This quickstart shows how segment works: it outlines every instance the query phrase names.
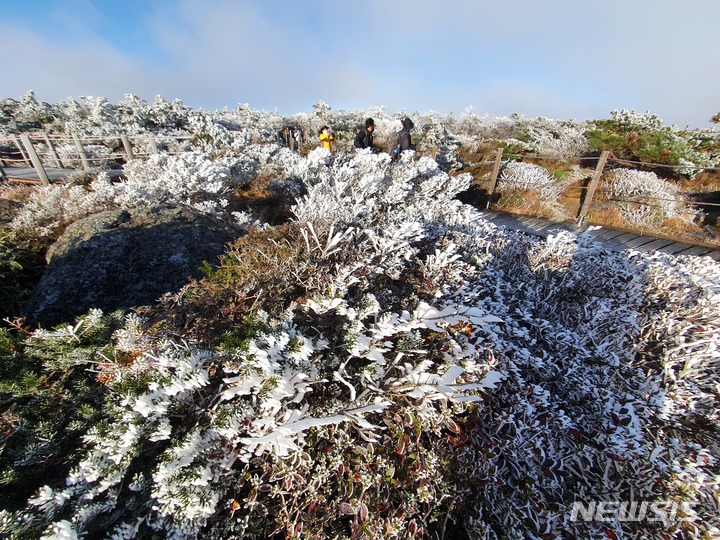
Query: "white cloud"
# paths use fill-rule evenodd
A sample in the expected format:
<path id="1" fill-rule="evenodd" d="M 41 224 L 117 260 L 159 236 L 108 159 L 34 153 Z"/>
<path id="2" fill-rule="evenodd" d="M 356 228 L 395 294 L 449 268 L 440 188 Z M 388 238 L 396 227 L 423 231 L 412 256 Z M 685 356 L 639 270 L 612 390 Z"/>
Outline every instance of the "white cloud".
<path id="1" fill-rule="evenodd" d="M 277 108 L 285 114 L 308 110 L 317 99 L 355 109 L 387 104 L 388 110 L 459 112 L 471 104 L 479 114 L 504 115 L 515 111 L 526 115 L 565 118 L 607 117 L 613 108 L 633 108 L 658 114 L 667 122 L 700 127 L 719 109 L 715 95 L 720 79 L 716 67 L 720 58 L 715 36 L 716 0 L 689 0 L 683 4 L 668 0 L 607 0 L 600 5 L 566 0 L 487 2 L 469 2 L 458 0 L 370 0 L 358 3 L 321 1 L 155 0 L 142 9 L 135 3 L 128 19 L 118 19 L 125 11 L 119 6 L 109 15 L 107 3 L 73 0 L 63 15 L 56 12 L 62 31 L 46 34 L 19 19 L 0 23 L 0 31 L 11 48 L 0 59 L 0 72 L 14 74 L 2 84 L 6 97 L 19 97 L 32 88 L 41 100 L 54 101 L 71 96 L 98 95 L 116 101 L 129 92 L 150 100 L 156 95 L 211 109 L 246 102 L 257 108 Z"/>

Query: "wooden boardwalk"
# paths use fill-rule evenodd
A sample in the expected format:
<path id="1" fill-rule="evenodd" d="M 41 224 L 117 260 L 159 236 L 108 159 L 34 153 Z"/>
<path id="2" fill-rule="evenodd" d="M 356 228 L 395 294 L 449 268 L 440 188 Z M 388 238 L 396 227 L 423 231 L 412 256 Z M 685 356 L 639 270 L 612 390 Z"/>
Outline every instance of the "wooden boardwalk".
<path id="1" fill-rule="evenodd" d="M 678 242 L 670 239 L 661 238 L 602 227 L 584 225 L 580 226 L 570 223 L 552 221 L 540 218 L 503 213 L 486 210 L 481 210 L 482 215 L 495 225 L 502 226 L 509 229 L 520 231 L 537 236 L 546 237 L 561 231 L 567 231 L 579 234 L 585 232 L 591 235 L 605 247 L 614 251 L 620 251 L 626 249 L 633 249 L 643 252 L 657 251 L 677 255 L 709 256 L 716 261 L 720 260 L 720 249 L 701 245 Z"/>
<path id="2" fill-rule="evenodd" d="M 29 183 L 42 183 L 36 169 L 32 167 L 11 167 L 3 166 L 2 169 L 4 173 L 5 179 L 12 181 L 17 181 Z M 64 179 L 77 171 L 69 169 L 53 168 L 45 167 L 45 171 L 48 177 L 52 181 L 56 181 Z"/>
<path id="3" fill-rule="evenodd" d="M 35 168 L 31 167 L 9 167 L 3 166 L 2 169 L 4 175 L 1 179 L 5 180 L 33 184 L 43 184 Z M 60 182 L 73 174 L 83 171 L 71 169 L 44 167 L 46 173 L 48 178 L 51 182 Z M 117 176 L 123 174 L 122 168 L 102 171 L 112 176 Z"/>

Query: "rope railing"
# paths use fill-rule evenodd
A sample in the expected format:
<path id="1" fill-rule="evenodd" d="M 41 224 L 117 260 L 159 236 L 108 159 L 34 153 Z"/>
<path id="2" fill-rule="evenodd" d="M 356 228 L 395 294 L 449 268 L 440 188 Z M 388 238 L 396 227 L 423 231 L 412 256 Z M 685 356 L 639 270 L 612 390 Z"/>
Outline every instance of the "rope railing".
<path id="1" fill-rule="evenodd" d="M 489 161 L 476 162 L 472 164 L 489 166 L 494 163 L 495 167 L 490 175 L 475 179 L 490 183 L 487 192 L 487 207 L 489 208 L 493 199 L 493 195 L 499 182 L 502 182 L 502 171 L 512 158 L 523 160 L 561 160 L 566 162 L 587 160 L 597 162 L 593 175 L 589 182 L 579 187 L 580 193 L 577 220 L 581 225 L 586 216 L 596 194 L 612 194 L 613 190 L 599 186 L 606 164 L 630 163 L 630 161 L 611 158 L 609 151 L 603 151 L 600 156 L 582 156 L 572 157 L 544 156 L 520 154 L 503 154 L 503 148 L 496 150 L 495 160 Z M 681 205 L 689 205 L 705 207 L 720 207 L 720 203 L 666 197 L 648 194 L 628 194 L 633 198 L 604 197 L 606 201 L 625 204 L 635 204 L 651 206 L 661 202 L 671 202 Z M 634 162 L 642 166 L 673 167 L 661 164 Z M 696 167 L 700 170 L 717 171 L 719 167 Z M 688 166 L 677 166 L 686 170 Z"/>
<path id="2" fill-rule="evenodd" d="M 719 171 L 720 167 L 706 166 L 677 165 L 658 163 L 629 160 L 620 158 L 608 157 L 608 162 L 612 162 L 618 164 L 628 164 L 635 165 L 639 167 L 649 167 L 682 170 L 700 170 Z M 528 154 L 504 154 L 505 156 L 513 158 L 545 160 L 571 161 L 590 161 L 597 160 L 599 156 L 575 156 L 571 157 L 555 156 L 544 156 Z"/>

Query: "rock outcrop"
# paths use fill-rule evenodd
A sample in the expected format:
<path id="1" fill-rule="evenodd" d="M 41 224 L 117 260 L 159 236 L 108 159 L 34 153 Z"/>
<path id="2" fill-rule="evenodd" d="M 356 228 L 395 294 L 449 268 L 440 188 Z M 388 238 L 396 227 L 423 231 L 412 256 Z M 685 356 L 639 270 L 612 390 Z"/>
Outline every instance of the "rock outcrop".
<path id="1" fill-rule="evenodd" d="M 189 277 L 199 277 L 199 268 L 204 260 L 213 265 L 225 250 L 226 244 L 238 236 L 240 232 L 219 221 L 185 206 L 172 205 L 130 211 L 124 210 L 110 211 L 94 215 L 71 224 L 47 253 L 48 267 L 24 308 L 26 322 L 47 327 L 68 322 L 92 308 L 99 308 L 106 312 L 152 304 L 164 294 L 178 290 L 187 283 Z"/>

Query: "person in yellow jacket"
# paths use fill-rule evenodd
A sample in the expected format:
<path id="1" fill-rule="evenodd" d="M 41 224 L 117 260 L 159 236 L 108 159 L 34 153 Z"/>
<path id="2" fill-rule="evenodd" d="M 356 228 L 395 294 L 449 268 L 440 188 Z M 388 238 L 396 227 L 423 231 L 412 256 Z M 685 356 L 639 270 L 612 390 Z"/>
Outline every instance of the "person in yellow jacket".
<path id="1" fill-rule="evenodd" d="M 323 148 L 327 149 L 328 151 L 332 152 L 332 143 L 335 138 L 332 132 L 328 126 L 323 126 L 319 132 L 319 138 L 321 142 Z"/>

